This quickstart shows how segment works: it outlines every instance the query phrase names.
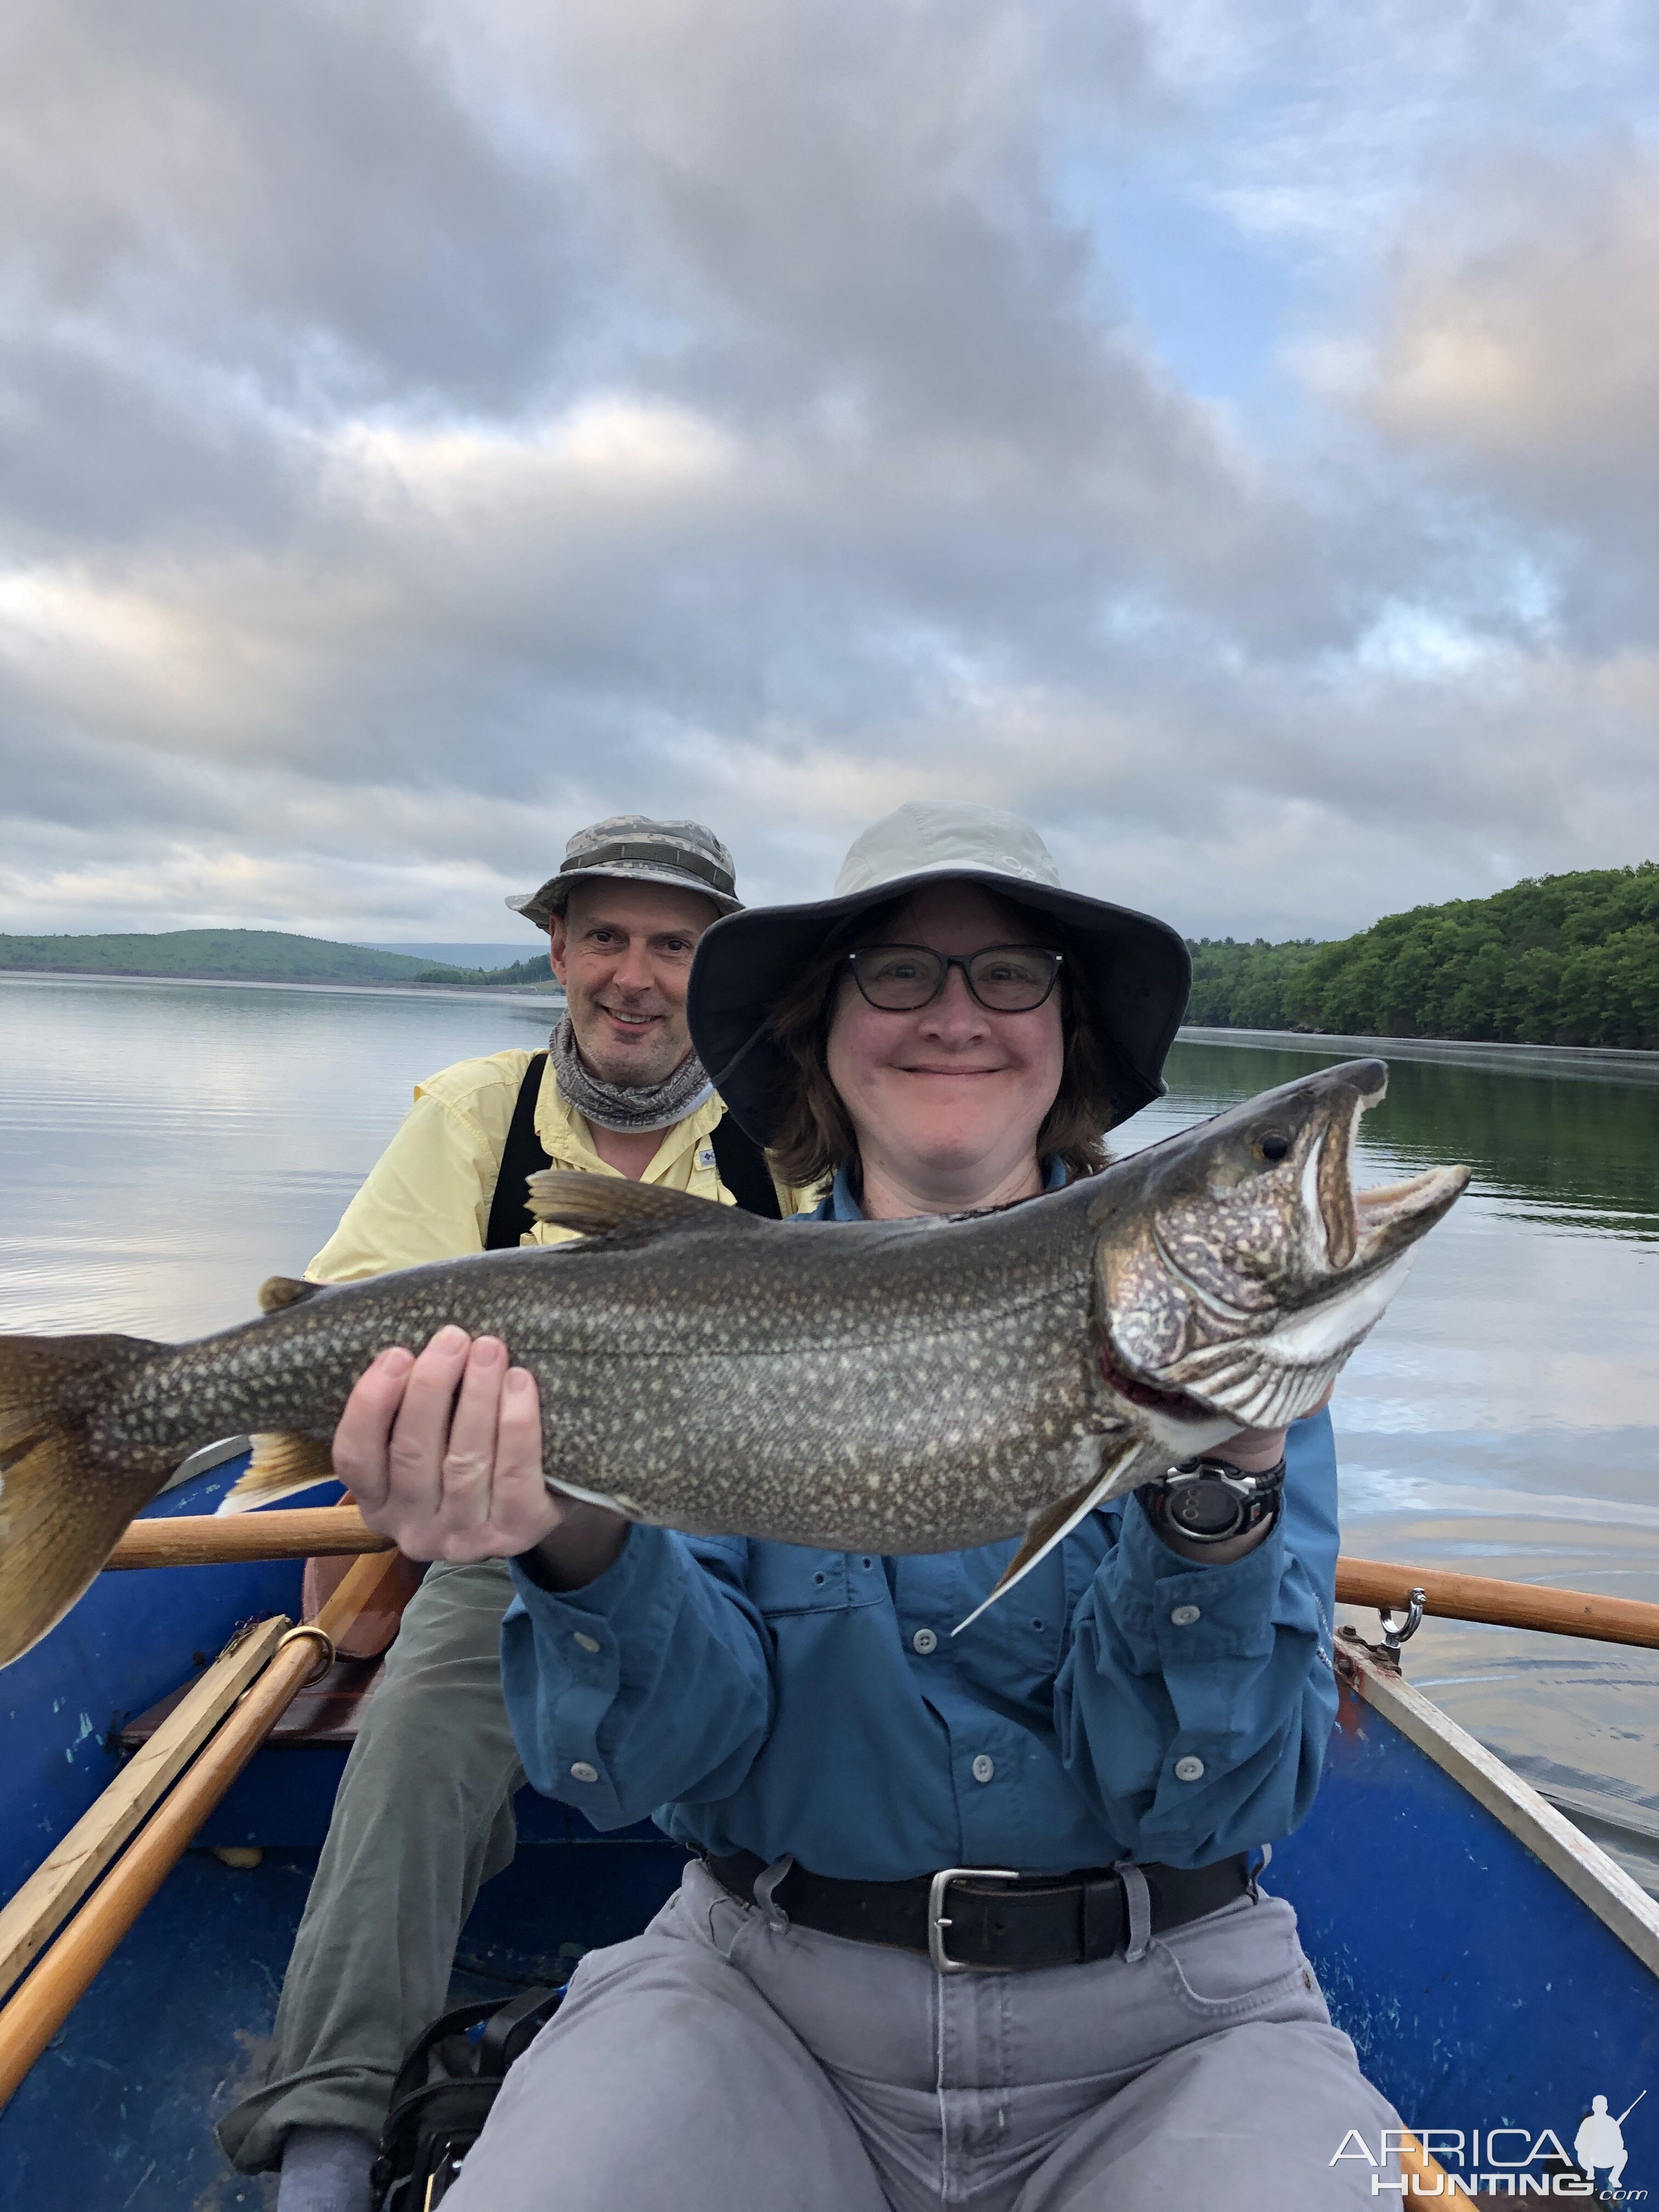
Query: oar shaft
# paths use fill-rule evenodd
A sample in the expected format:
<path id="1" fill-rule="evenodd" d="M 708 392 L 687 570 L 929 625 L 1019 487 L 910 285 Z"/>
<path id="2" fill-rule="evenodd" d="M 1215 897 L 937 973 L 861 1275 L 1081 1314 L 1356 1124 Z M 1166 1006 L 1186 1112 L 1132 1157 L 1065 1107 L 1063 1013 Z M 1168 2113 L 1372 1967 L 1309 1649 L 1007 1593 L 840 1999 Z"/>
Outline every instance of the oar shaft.
<path id="1" fill-rule="evenodd" d="M 246 1515 L 183 1516 L 136 1521 L 128 1527 L 106 1564 L 106 1570 L 209 1564 L 372 1553 L 391 1549 L 392 1540 L 369 1529 L 355 1504 L 340 1507 L 265 1510 Z"/>
<path id="2" fill-rule="evenodd" d="M 1659 1604 L 1447 1571 L 1344 1557 L 1338 1560 L 1335 1593 L 1340 1602 L 1404 1610 L 1413 1588 L 1424 1590 L 1426 1614 L 1659 1649 Z"/>
<path id="3" fill-rule="evenodd" d="M 5 2105 L 209 1815 L 317 1667 L 320 1647 L 309 1635 L 283 1645 L 91 1897 L 0 2012 L 0 2106 Z M 363 1557 L 323 1608 L 315 1625 L 331 1638 L 341 1636 L 396 1565 L 395 1554 Z"/>
<path id="4" fill-rule="evenodd" d="M 1367 1607 L 1405 1608 L 1415 1587 L 1425 1590 L 1427 1614 L 1659 1649 L 1659 1604 L 1344 1556 L 1338 1561 L 1336 1595 L 1341 1602 Z M 112 1568 L 206 1564 L 365 1553 L 389 1549 L 392 1540 L 369 1529 L 354 1504 L 331 1508 L 266 1510 L 245 1516 L 185 1517 L 133 1522 L 106 1565 Z"/>

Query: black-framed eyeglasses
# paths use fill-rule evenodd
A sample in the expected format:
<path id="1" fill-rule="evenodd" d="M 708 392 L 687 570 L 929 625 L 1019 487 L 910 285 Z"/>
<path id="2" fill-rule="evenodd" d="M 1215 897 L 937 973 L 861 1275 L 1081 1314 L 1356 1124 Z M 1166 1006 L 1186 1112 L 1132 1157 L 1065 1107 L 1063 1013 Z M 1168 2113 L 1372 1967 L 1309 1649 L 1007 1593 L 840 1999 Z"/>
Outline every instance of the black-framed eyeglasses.
<path id="1" fill-rule="evenodd" d="M 970 956 L 943 955 L 922 945 L 879 945 L 856 949 L 846 956 L 858 988 L 869 1004 L 883 1011 L 915 1012 L 929 1006 L 945 992 L 951 968 L 961 968 L 970 994 L 987 1011 L 1024 1013 L 1041 1006 L 1053 992 L 1064 961 L 1059 951 L 1021 945 L 989 946 Z"/>

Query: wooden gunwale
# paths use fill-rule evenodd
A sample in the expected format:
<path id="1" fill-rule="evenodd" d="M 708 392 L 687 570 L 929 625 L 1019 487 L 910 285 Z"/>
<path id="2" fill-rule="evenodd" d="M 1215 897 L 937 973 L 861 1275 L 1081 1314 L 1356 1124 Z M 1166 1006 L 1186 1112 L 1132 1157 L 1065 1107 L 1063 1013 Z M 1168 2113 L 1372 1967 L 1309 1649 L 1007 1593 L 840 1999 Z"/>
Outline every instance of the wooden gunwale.
<path id="1" fill-rule="evenodd" d="M 318 1670 L 318 1639 L 303 1632 L 289 1641 L 285 1620 L 282 1639 L 264 1670 L 255 1679 L 62 1934 L 41 1956 L 0 2013 L 0 2107 L 7 2103 L 145 1905 L 149 1904 L 201 1826 L 302 1686 Z M 326 1642 L 344 1633 L 397 1565 L 394 1554 L 364 1556 L 321 1609 L 313 1625 Z"/>
<path id="2" fill-rule="evenodd" d="M 258 1622 L 233 1639 L 202 1677 L 191 1685 L 179 1704 L 0 1911 L 0 1996 L 3 1996 L 101 1875 L 276 1650 L 289 1623 L 282 1617 Z"/>

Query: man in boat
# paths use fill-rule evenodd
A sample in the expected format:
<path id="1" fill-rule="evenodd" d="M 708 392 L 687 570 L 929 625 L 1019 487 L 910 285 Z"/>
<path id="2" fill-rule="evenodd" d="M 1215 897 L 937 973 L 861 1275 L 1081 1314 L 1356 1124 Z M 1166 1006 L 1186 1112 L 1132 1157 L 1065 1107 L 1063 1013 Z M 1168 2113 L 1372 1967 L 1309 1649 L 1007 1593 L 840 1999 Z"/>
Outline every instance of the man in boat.
<path id="1" fill-rule="evenodd" d="M 794 1194 L 774 1187 L 759 1149 L 729 1121 L 690 1044 L 685 1003 L 692 957 L 703 929 L 738 906 L 730 852 L 703 824 L 622 815 L 577 832 L 550 881 L 512 905 L 550 937 L 550 966 L 568 993 L 568 1010 L 541 1054 L 510 1049 L 448 1067 L 416 1086 L 414 1106 L 307 1274 L 335 1284 L 492 1248 L 560 1242 L 569 1233 L 532 1220 L 523 1204 L 526 1175 L 547 1164 L 629 1178 L 764 1211 L 794 1211 Z M 279 2212 L 365 2212 L 370 2166 L 404 2051 L 444 2006 L 457 1938 L 480 1883 L 509 1863 L 517 1843 L 512 1799 L 524 1779 L 503 1703 L 499 1663 L 500 1622 L 514 1592 L 506 1563 L 434 1566 L 410 1601 L 351 1753 L 283 1991 L 266 2082 L 220 2123 L 220 2143 L 244 2172 L 282 2166 Z"/>

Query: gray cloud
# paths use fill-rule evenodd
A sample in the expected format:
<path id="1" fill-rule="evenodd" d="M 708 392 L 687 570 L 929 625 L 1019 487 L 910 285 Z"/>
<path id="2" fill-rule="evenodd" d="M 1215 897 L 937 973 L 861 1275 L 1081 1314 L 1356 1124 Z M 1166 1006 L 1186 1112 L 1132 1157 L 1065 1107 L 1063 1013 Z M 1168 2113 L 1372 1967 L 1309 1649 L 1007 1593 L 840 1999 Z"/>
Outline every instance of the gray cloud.
<path id="1" fill-rule="evenodd" d="M 732 4 L 718 18 L 679 6 L 289 10 L 249 25 L 179 0 L 158 9 L 16 10 L 0 68 L 0 726 L 9 763 L 0 927 L 243 921 L 365 934 L 497 937 L 502 893 L 532 882 L 576 821 L 636 805 L 709 816 L 735 845 L 751 896 L 819 889 L 854 830 L 898 799 L 942 790 L 1017 805 L 1042 823 L 1073 876 L 1198 928 L 1317 933 L 1540 868 L 1638 857 L 1656 822 L 1653 672 L 1635 619 L 1571 617 L 1578 542 L 1616 546 L 1601 607 L 1638 606 L 1653 564 L 1637 520 L 1644 367 L 1617 368 L 1595 441 L 1577 431 L 1571 360 L 1549 337 L 1573 271 L 1594 316 L 1646 252 L 1635 161 L 1574 170 L 1548 246 L 1522 251 L 1516 194 L 1492 186 L 1491 244 L 1463 241 L 1424 183 L 1374 332 L 1327 329 L 1323 398 L 1288 441 L 1184 391 L 1127 310 L 1099 233 L 1055 184 L 1056 149 L 1088 141 L 1097 156 L 1194 129 L 1230 60 L 1188 22 L 1180 68 L 1129 6 Z M 1443 364 L 1469 356 L 1472 315 L 1533 398 L 1507 432 Z M 1607 284 L 1583 276 L 1583 240 L 1606 237 Z"/>

